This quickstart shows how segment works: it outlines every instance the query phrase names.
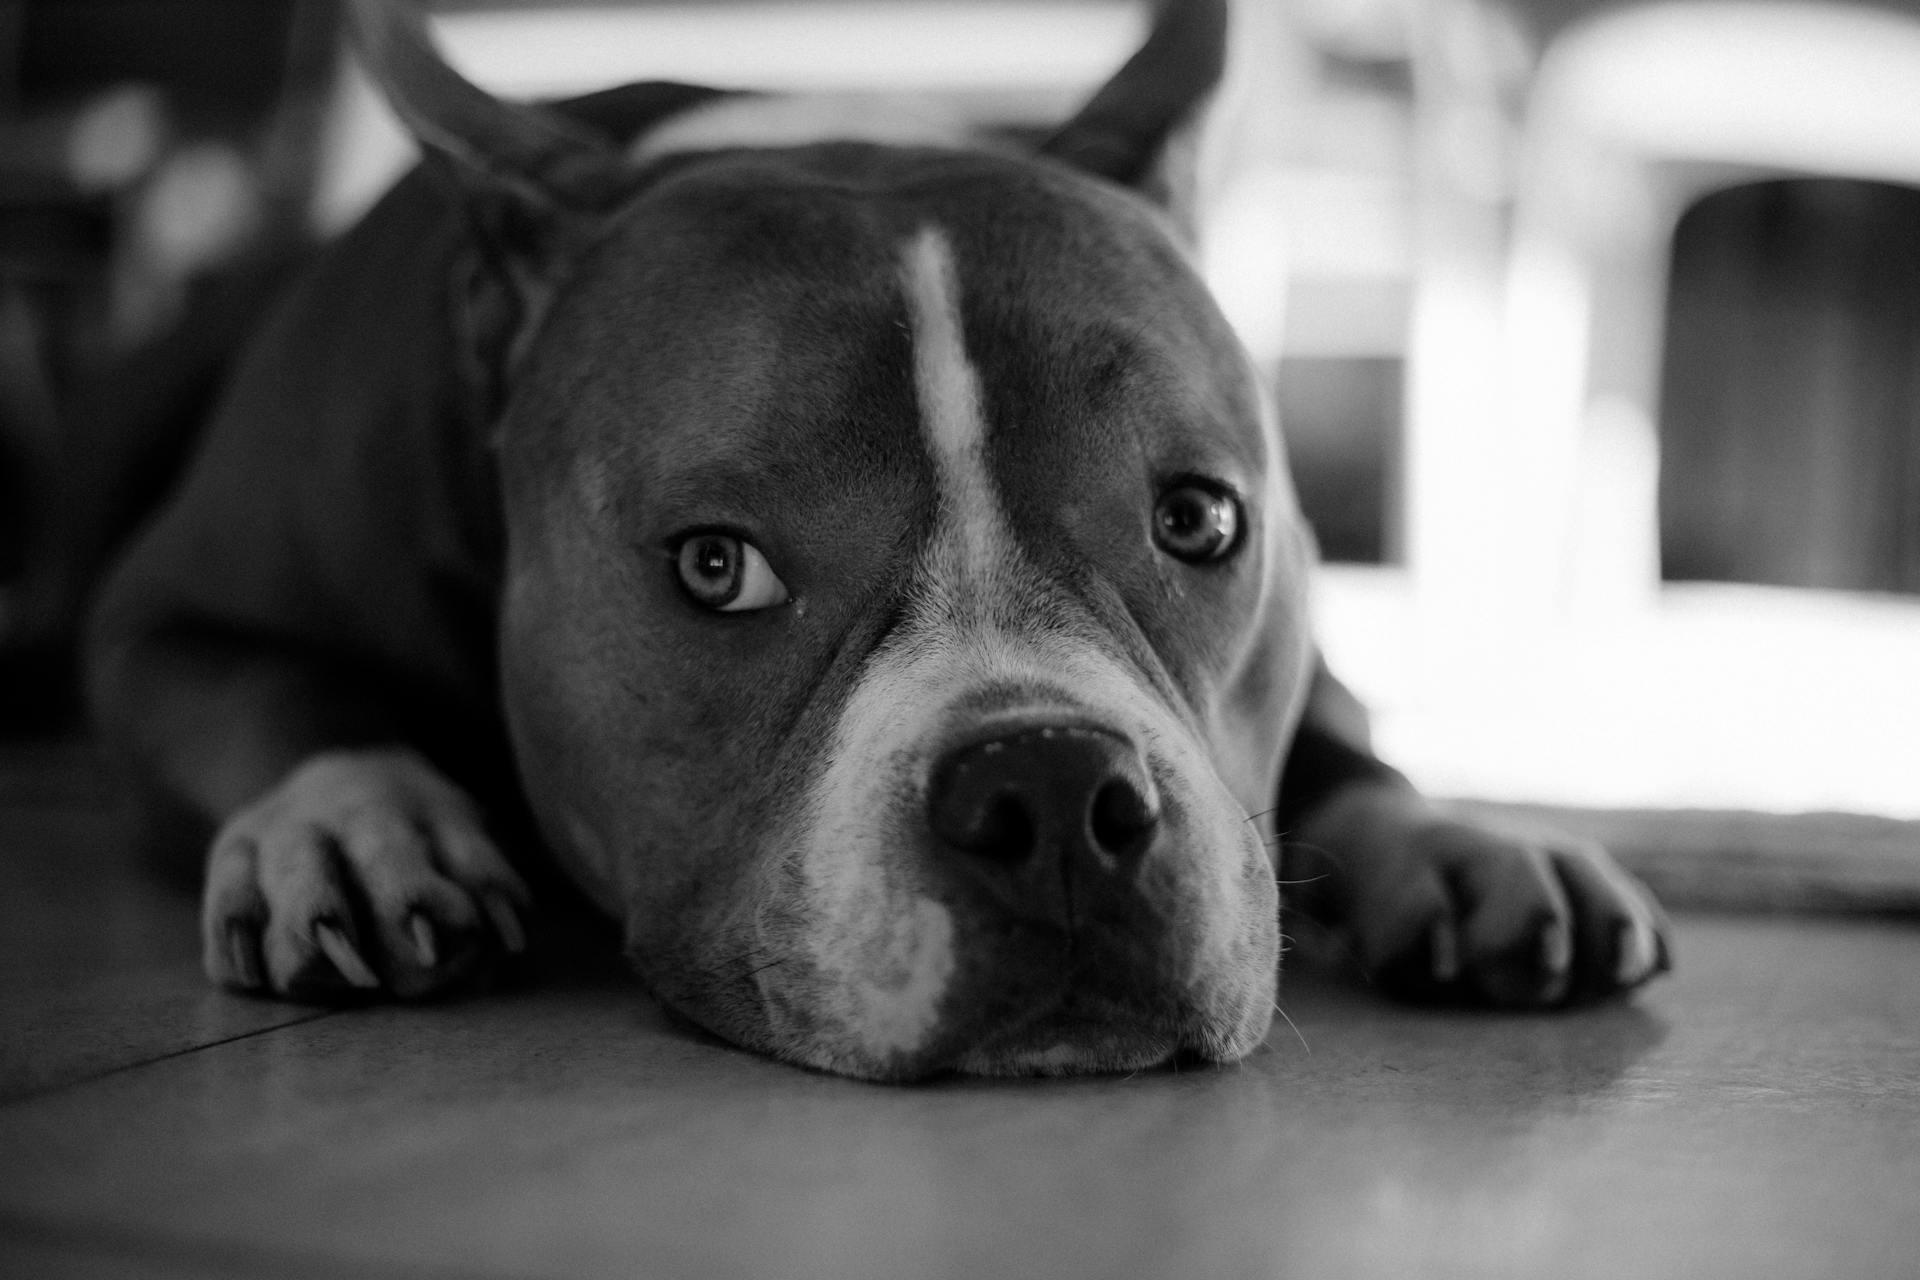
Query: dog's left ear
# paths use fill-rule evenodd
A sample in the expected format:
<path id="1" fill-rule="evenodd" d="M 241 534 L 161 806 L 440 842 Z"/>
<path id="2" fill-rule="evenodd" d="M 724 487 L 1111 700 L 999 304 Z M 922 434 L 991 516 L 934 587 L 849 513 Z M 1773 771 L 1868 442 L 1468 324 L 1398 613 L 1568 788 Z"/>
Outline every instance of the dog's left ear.
<path id="1" fill-rule="evenodd" d="M 1170 211 L 1182 225 L 1190 228 L 1198 120 L 1224 72 L 1227 52 L 1228 0 L 1156 0 L 1148 38 L 1121 69 L 1064 125 L 1042 144 L 1043 153 L 1141 192 Z"/>

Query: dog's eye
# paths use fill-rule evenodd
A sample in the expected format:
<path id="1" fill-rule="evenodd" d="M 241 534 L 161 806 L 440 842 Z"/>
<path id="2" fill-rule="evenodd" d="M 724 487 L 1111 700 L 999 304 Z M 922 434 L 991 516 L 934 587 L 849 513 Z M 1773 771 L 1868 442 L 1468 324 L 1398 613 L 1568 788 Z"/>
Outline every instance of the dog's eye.
<path id="1" fill-rule="evenodd" d="M 676 569 L 683 588 L 696 603 L 715 611 L 738 612 L 765 609 L 789 602 L 788 588 L 774 573 L 761 551 L 750 543 L 732 534 L 712 532 L 693 534 L 682 541 L 676 554 Z"/>
<path id="2" fill-rule="evenodd" d="M 1157 545 L 1168 554 L 1190 563 L 1203 563 L 1222 560 L 1236 548 L 1242 521 L 1239 503 L 1232 495 L 1210 486 L 1188 481 L 1173 487 L 1161 497 L 1154 512 L 1153 533 Z"/>

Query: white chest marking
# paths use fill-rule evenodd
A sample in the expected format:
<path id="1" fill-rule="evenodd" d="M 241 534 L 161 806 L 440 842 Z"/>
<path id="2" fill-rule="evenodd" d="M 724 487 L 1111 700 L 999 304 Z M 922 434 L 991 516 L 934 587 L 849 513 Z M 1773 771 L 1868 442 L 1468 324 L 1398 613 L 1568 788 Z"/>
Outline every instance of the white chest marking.
<path id="1" fill-rule="evenodd" d="M 930 226 L 922 228 L 902 249 L 901 276 L 911 320 L 915 385 L 922 428 L 935 463 L 939 486 L 939 535 L 935 552 L 941 578 L 987 576 L 1006 563 L 1009 553 L 987 464 L 986 435 L 979 380 L 966 352 L 959 286 L 951 249 L 944 232 Z"/>

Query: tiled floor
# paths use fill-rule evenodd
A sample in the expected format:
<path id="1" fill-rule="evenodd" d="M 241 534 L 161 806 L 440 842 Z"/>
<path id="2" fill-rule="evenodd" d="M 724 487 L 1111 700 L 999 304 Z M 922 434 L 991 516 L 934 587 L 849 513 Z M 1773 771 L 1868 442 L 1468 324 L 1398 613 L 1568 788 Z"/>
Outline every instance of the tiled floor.
<path id="1" fill-rule="evenodd" d="M 816 1076 L 744 1056 L 673 1023 L 605 967 L 551 964 L 512 991 L 453 1005 L 324 1013 L 231 998 L 203 988 L 194 969 L 193 905 L 121 869 L 103 792 L 83 754 L 0 751 L 0 1276 L 1105 1277 L 1895 1277 L 1920 1275 L 1920 927 L 1892 924 L 1690 918 L 1680 923 L 1677 973 L 1633 1004 L 1544 1019 L 1460 1016 L 1396 1009 L 1326 977 L 1289 979 L 1284 1023 L 1257 1057 L 1238 1068 L 1067 1082 L 872 1087 Z"/>

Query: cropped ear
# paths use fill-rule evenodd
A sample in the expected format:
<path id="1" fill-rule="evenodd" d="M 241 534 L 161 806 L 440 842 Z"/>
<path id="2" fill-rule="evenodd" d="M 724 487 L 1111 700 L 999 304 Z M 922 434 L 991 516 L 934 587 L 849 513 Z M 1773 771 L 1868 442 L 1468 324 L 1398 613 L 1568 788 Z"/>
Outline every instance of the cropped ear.
<path id="1" fill-rule="evenodd" d="M 1171 211 L 1182 224 L 1190 226 L 1198 120 L 1224 72 L 1227 52 L 1228 0 L 1155 0 L 1152 24 L 1144 43 L 1080 111 L 1042 144 L 1041 153 L 1134 189 Z"/>
<path id="2" fill-rule="evenodd" d="M 619 158 L 603 140 L 544 107 L 504 102 L 483 91 L 449 67 L 435 48 L 419 13 L 405 0 L 349 0 L 350 33 L 366 68 L 406 127 L 428 152 L 450 161 L 464 180 L 476 183 L 491 194 L 509 196 L 538 211 L 592 211 L 614 195 Z"/>
<path id="3" fill-rule="evenodd" d="M 633 189 L 633 172 L 613 137 L 552 108 L 499 100 L 467 80 L 442 60 L 411 0 L 348 0 L 349 34 L 365 68 L 424 152 L 426 165 L 446 180 L 476 251 L 458 317 L 490 398 L 543 316 L 561 266 Z"/>

